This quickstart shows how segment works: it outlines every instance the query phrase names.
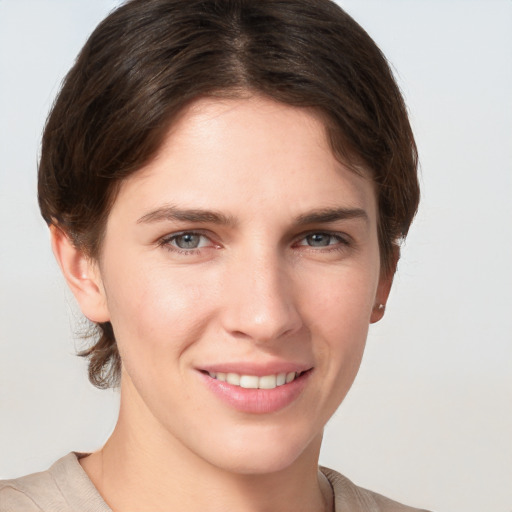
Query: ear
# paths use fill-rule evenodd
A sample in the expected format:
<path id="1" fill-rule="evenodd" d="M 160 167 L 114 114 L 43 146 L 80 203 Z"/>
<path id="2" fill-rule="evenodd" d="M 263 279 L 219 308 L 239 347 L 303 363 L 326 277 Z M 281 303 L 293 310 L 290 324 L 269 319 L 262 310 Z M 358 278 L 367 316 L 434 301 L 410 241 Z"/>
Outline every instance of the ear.
<path id="1" fill-rule="evenodd" d="M 370 319 L 370 323 L 375 323 L 382 319 L 384 315 L 386 305 L 393 281 L 394 276 L 400 255 L 400 247 L 394 247 L 391 265 L 388 272 L 381 272 L 377 289 L 375 300 Z"/>
<path id="2" fill-rule="evenodd" d="M 64 276 L 84 315 L 90 320 L 97 323 L 108 322 L 110 318 L 103 284 L 97 263 L 85 255 L 83 251 L 77 248 L 64 231 L 57 226 L 51 224 L 50 229 L 52 250 Z"/>

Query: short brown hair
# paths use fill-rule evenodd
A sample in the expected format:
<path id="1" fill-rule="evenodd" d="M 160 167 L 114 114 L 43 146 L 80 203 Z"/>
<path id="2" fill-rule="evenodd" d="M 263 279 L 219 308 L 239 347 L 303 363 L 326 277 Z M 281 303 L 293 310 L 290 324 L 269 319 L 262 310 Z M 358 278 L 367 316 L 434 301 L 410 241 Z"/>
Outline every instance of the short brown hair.
<path id="1" fill-rule="evenodd" d="M 376 184 L 379 213 L 379 242 L 383 272 L 392 272 L 394 247 L 407 233 L 418 205 L 417 152 L 403 99 L 384 56 L 366 32 L 347 14 L 331 0 L 131 0 L 112 12 L 90 36 L 65 80 L 47 122 L 43 136 L 38 189 L 40 209 L 46 222 L 60 226 L 75 244 L 91 258 L 98 257 L 107 218 L 120 181 L 140 169 L 155 156 L 170 125 L 184 106 L 200 96 L 221 94 L 231 96 L 254 92 L 293 106 L 313 107 L 323 115 L 333 152 L 347 164 L 361 164 L 370 171 Z M 108 322 L 97 326 L 99 338 L 92 347 L 80 354 L 89 357 L 89 378 L 94 385 L 103 388 L 118 384 L 120 361 L 112 325 Z"/>

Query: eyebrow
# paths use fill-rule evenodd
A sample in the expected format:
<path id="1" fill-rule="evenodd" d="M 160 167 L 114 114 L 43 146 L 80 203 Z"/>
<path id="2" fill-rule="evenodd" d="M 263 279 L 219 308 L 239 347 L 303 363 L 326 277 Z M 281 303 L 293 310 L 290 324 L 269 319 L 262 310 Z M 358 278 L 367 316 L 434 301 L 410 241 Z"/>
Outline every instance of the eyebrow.
<path id="1" fill-rule="evenodd" d="M 358 208 L 324 208 L 326 209 L 315 210 L 299 216 L 296 219 L 297 224 L 302 225 L 311 224 L 332 223 L 340 220 L 361 219 L 368 223 L 369 221 L 369 217 L 365 210 Z"/>
<path id="2" fill-rule="evenodd" d="M 139 223 L 154 223 L 164 221 L 180 221 L 202 223 L 210 223 L 229 226 L 235 226 L 235 219 L 220 212 L 210 210 L 194 209 L 181 209 L 174 206 L 164 206 L 166 207 L 159 208 L 144 215 L 136 221 Z"/>
<path id="3" fill-rule="evenodd" d="M 165 221 L 181 221 L 199 223 L 210 223 L 232 227 L 236 225 L 235 218 L 214 210 L 192 209 L 181 209 L 175 206 L 164 206 L 146 214 L 137 220 L 137 224 L 144 223 L 153 223 Z M 325 209 L 314 210 L 296 217 L 295 224 L 300 225 L 330 223 L 342 220 L 361 219 L 368 223 L 369 217 L 365 210 L 358 208 L 323 208 Z"/>

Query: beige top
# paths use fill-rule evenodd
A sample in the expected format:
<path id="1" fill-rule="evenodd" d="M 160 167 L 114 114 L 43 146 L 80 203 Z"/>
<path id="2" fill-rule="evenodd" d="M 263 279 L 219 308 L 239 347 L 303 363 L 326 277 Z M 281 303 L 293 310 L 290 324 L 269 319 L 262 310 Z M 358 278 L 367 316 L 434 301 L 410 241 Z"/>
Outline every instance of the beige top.
<path id="1" fill-rule="evenodd" d="M 78 461 L 80 454 L 70 453 L 53 464 L 49 470 L 15 479 L 0 481 L 0 512 L 112 512 L 100 495 Z M 422 511 L 402 505 L 380 495 L 358 487 L 340 474 L 327 468 L 319 468 L 329 481 L 334 491 L 336 512 L 422 512 Z"/>

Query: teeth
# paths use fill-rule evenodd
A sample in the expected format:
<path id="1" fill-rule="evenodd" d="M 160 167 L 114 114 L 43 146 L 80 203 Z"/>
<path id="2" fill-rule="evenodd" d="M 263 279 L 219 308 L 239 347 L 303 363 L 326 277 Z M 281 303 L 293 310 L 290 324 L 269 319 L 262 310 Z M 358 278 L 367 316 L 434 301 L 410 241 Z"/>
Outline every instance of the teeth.
<path id="1" fill-rule="evenodd" d="M 258 388 L 263 389 L 272 389 L 276 387 L 277 387 L 277 376 L 275 375 L 267 375 L 269 376 L 264 376 L 259 378 L 258 381 Z"/>
<path id="2" fill-rule="evenodd" d="M 233 385 L 239 386 L 240 384 L 241 376 L 237 374 L 233 373 L 227 373 L 226 376 L 226 382 Z"/>
<path id="3" fill-rule="evenodd" d="M 241 387 L 249 389 L 258 389 L 259 385 L 259 379 L 257 376 L 241 375 L 239 380 L 240 386 Z"/>
<path id="4" fill-rule="evenodd" d="M 243 375 L 234 373 L 212 372 L 208 372 L 211 378 L 226 382 L 233 385 L 248 389 L 273 389 L 277 387 L 291 382 L 301 374 L 296 372 L 283 373 L 267 375 L 261 377 L 249 375 Z"/>

